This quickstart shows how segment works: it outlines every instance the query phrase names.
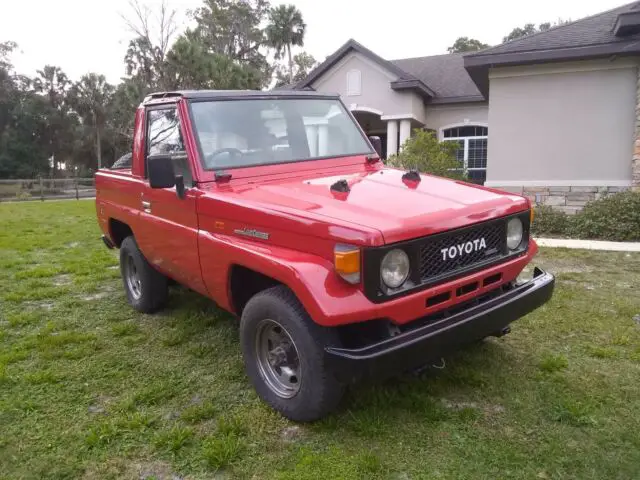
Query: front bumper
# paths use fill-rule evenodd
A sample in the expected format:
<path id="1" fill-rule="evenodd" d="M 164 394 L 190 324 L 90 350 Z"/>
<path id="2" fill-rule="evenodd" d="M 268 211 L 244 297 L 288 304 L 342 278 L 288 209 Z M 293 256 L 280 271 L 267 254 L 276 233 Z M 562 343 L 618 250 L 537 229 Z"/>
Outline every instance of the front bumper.
<path id="1" fill-rule="evenodd" d="M 364 376 L 385 376 L 419 366 L 442 356 L 458 347 L 501 332 L 512 322 L 531 312 L 548 301 L 552 295 L 555 283 L 554 276 L 536 268 L 532 280 L 466 309 L 435 320 L 417 328 L 360 348 L 350 349 L 328 347 L 325 351 L 327 363 L 337 377 L 345 382 Z"/>

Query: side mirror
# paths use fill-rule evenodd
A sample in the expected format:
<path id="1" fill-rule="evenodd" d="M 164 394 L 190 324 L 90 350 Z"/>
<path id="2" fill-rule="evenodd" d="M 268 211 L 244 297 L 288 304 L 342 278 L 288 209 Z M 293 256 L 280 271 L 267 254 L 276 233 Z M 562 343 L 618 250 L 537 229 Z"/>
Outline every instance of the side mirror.
<path id="1" fill-rule="evenodd" d="M 368 138 L 371 144 L 376 152 L 381 159 L 382 157 L 382 144 L 381 140 L 379 136 L 369 136 Z"/>
<path id="2" fill-rule="evenodd" d="M 147 158 L 147 163 L 149 182 L 151 188 L 170 188 L 176 186 L 176 180 L 173 162 L 170 155 L 154 155 Z"/>

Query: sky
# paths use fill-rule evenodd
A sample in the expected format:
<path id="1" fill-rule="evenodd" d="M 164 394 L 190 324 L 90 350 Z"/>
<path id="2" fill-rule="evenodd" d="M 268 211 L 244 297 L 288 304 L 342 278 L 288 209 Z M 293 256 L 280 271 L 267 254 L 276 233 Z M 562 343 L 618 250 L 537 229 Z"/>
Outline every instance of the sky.
<path id="1" fill-rule="evenodd" d="M 552 22 L 560 18 L 574 20 L 627 4 L 630 0 L 537 0 L 533 1 L 475 0 L 436 1 L 428 0 L 393 0 L 389 1 L 355 0 L 283 0 L 298 6 L 307 25 L 304 49 L 321 61 L 351 37 L 386 59 L 393 59 L 442 54 L 459 36 L 468 36 L 489 44 L 496 44 L 515 27 L 530 23 Z M 130 36 L 121 15 L 131 12 L 127 0 L 0 0 L 0 42 L 10 40 L 18 42 L 19 52 L 12 58 L 17 72 L 32 75 L 46 64 L 59 65 L 73 80 L 90 71 L 104 74 L 114 84 L 124 75 L 123 59 Z M 184 28 L 188 23 L 187 10 L 198 7 L 202 0 L 167 0 L 180 14 L 179 23 Z M 161 0 L 139 0 L 152 7 L 159 5 Z M 272 4 L 278 4 L 280 0 L 272 0 Z"/>

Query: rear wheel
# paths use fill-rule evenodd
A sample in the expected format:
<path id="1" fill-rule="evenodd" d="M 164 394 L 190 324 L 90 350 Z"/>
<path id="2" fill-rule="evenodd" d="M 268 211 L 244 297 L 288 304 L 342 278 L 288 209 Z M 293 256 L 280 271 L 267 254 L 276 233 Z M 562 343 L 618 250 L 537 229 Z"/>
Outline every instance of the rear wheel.
<path id="1" fill-rule="evenodd" d="M 125 292 L 129 303 L 137 310 L 144 313 L 152 313 L 163 307 L 168 297 L 168 288 L 167 278 L 152 267 L 141 252 L 133 236 L 128 236 L 123 241 L 120 248 L 120 266 Z"/>
<path id="2" fill-rule="evenodd" d="M 339 383 L 325 365 L 324 347 L 331 345 L 336 346 L 339 342 L 336 331 L 315 324 L 292 292 L 284 286 L 277 286 L 258 293 L 247 303 L 242 315 L 240 332 L 246 372 L 261 399 L 289 419 L 302 422 L 313 421 L 325 416 L 337 406 L 344 393 L 344 386 Z"/>

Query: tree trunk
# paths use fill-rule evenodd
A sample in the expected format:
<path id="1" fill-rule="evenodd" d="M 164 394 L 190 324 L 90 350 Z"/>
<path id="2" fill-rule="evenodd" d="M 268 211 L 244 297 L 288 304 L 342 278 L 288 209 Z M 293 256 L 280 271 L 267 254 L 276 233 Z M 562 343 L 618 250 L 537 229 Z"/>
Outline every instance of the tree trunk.
<path id="1" fill-rule="evenodd" d="M 101 139 L 100 128 L 97 121 L 97 116 L 95 111 L 93 111 L 92 114 L 95 131 L 96 139 L 96 152 L 97 164 L 99 170 L 102 164 L 101 157 Z"/>
<path id="2" fill-rule="evenodd" d="M 292 84 L 293 82 L 293 64 L 291 52 L 291 45 L 289 44 L 288 43 L 287 47 L 289 66 L 289 83 Z"/>
<path id="3" fill-rule="evenodd" d="M 97 159 L 98 169 L 100 169 L 102 165 L 102 161 L 101 142 L 101 134 L 99 126 L 96 126 L 96 149 Z"/>

